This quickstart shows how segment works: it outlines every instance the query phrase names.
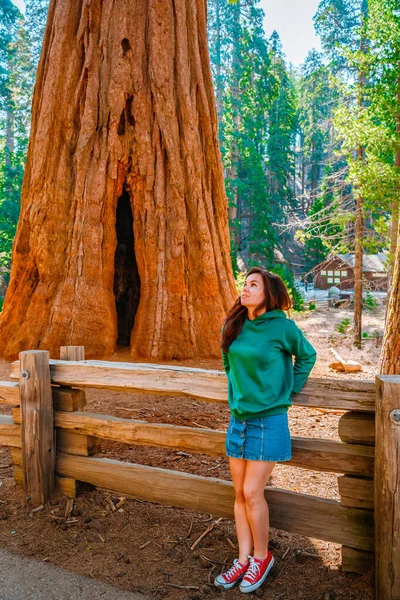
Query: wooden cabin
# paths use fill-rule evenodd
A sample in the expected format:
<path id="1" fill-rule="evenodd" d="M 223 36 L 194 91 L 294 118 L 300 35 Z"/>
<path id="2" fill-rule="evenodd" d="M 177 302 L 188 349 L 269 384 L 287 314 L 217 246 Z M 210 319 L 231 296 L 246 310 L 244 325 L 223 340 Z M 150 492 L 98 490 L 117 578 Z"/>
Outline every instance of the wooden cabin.
<path id="1" fill-rule="evenodd" d="M 317 289 L 328 289 L 333 286 L 337 287 L 342 290 L 354 289 L 354 276 L 355 254 L 332 254 L 313 269 L 314 275 L 314 284 Z M 387 291 L 388 275 L 388 266 L 389 258 L 387 254 L 381 253 L 377 254 L 363 254 L 363 280 L 366 288 L 373 290 Z"/>

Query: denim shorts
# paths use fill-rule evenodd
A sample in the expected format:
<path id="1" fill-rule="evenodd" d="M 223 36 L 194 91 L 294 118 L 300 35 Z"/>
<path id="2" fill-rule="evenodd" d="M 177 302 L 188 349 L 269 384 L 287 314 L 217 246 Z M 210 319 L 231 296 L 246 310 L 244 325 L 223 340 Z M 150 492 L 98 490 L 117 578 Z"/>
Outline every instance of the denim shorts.
<path id="1" fill-rule="evenodd" d="M 292 457 L 292 453 L 290 433 L 288 425 L 288 416 L 286 411 L 284 414 L 280 414 L 267 417 L 244 420 L 239 419 L 233 416 L 231 417 L 226 438 L 226 453 L 228 457 L 250 460 L 255 460 L 273 462 L 289 461 Z"/>

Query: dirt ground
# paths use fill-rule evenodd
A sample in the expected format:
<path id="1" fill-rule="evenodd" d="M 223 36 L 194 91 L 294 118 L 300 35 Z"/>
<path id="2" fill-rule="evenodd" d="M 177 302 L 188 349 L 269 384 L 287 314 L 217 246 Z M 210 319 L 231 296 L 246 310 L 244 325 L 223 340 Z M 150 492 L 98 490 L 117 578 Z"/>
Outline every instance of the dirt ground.
<path id="1" fill-rule="evenodd" d="M 64 518 L 66 498 L 59 493 L 44 510 L 32 514 L 25 506 L 22 490 L 14 484 L 9 448 L 0 447 L 0 546 L 19 554 L 51 562 L 64 569 L 89 576 L 125 590 L 138 591 L 157 599 L 178 600 L 196 600 L 219 597 L 221 593 L 234 600 L 243 597 L 238 589 L 220 593 L 212 584 L 213 578 L 237 556 L 234 523 L 223 519 L 192 551 L 189 546 L 215 521 L 214 516 L 128 499 L 115 511 L 111 510 L 121 497 L 96 490 L 86 492 L 77 499 L 70 517 Z M 362 576 L 340 572 L 340 545 L 271 529 L 270 547 L 276 559 L 276 564 L 266 582 L 255 594 L 266 599 L 305 600 L 373 600 L 373 573 L 369 572 Z M 228 407 L 180 397 L 164 397 L 97 390 L 86 391 L 88 412 L 114 415 L 119 417 L 225 430 L 229 419 Z M 292 315 L 317 350 L 318 357 L 313 377 L 344 377 L 328 368 L 333 359 L 329 349 L 333 347 L 346 359 L 357 360 L 365 366 L 362 372 L 347 377 L 371 380 L 377 371 L 385 307 L 364 314 L 364 330 L 378 338 L 364 342 L 361 351 L 352 347 L 351 333 L 339 334 L 334 327 L 346 317 L 352 318 L 349 310 L 325 309 Z M 101 456 L 230 480 L 227 459 L 148 447 L 133 446 L 103 441 Z M 327 498 L 338 499 L 337 475 L 311 471 L 277 464 L 269 485 Z M 341 412 L 294 407 L 289 410 L 291 433 L 298 436 L 337 439 L 337 425 Z M 219 360 L 182 361 L 181 365 L 207 368 L 223 368 Z M 113 361 L 131 361 L 128 350 L 120 348 L 114 355 L 101 357 Z M 0 380 L 9 380 L 10 364 L 0 360 Z M 0 412 L 10 414 L 10 409 L 0 404 Z"/>

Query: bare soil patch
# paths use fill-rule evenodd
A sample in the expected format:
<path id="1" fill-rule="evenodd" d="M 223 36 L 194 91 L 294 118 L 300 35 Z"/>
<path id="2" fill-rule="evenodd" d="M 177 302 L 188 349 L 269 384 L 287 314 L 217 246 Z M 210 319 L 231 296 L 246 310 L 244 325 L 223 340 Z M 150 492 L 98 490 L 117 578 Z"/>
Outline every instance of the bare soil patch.
<path id="1" fill-rule="evenodd" d="M 9 448 L 0 447 L 0 545 L 19 554 L 51 562 L 64 569 L 89 576 L 111 584 L 122 590 L 138 591 L 156 598 L 171 600 L 196 600 L 219 597 L 220 593 L 212 584 L 214 577 L 236 557 L 236 539 L 233 521 L 223 520 L 193 551 L 189 548 L 198 537 L 215 519 L 210 515 L 128 499 L 119 510 L 113 511 L 111 505 L 118 503 L 119 497 L 95 490 L 86 493 L 77 499 L 71 517 L 63 519 L 67 499 L 59 493 L 45 510 L 32 514 L 25 506 L 22 490 L 14 484 Z M 271 548 L 277 563 L 263 587 L 255 594 L 266 599 L 345 600 L 373 600 L 373 574 L 362 576 L 340 572 L 340 545 L 272 529 L 271 534 Z M 87 412 L 111 414 L 119 417 L 225 430 L 229 419 L 229 408 L 187 398 L 120 393 L 87 389 Z M 364 371 L 347 377 L 371 380 L 377 371 L 380 348 L 375 341 L 367 341 L 359 351 L 353 347 L 350 334 L 344 335 L 335 331 L 336 324 L 351 314 L 345 310 L 325 309 L 293 316 L 318 351 L 318 359 L 312 376 L 344 378 L 341 374 L 330 371 L 328 364 L 333 361 L 328 347 L 335 347 L 344 357 L 359 361 L 364 365 Z M 140 446 L 132 446 L 104 441 L 101 456 L 230 480 L 227 459 Z M 269 485 L 327 498 L 338 499 L 336 475 L 277 465 Z M 337 425 L 341 412 L 307 409 L 293 407 L 289 412 L 292 435 L 337 439 Z M 383 330 L 384 311 L 382 307 L 373 313 L 365 313 L 364 325 L 370 332 Z M 185 366 L 223 369 L 220 361 L 193 360 L 180 363 Z M 120 349 L 111 356 L 103 356 L 105 360 L 132 361 L 128 349 Z M 0 361 L 0 380 L 9 380 L 10 365 L 7 361 Z M 235 589 L 222 595 L 234 599 L 243 597 L 240 591 Z M 10 414 L 10 409 L 0 405 L 1 412 Z M 313 553 L 315 557 L 303 556 L 302 552 Z"/>

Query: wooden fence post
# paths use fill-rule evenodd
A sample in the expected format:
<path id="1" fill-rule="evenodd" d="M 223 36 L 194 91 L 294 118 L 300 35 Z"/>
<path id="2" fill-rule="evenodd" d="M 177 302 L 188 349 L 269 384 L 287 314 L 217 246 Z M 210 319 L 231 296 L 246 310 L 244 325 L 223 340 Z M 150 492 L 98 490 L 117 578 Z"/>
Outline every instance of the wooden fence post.
<path id="1" fill-rule="evenodd" d="M 400 600 L 400 449 L 400 376 L 384 375 L 377 375 L 376 380 L 376 438 L 374 507 L 375 505 L 376 600 Z"/>
<path id="2" fill-rule="evenodd" d="M 56 429 L 57 448 L 57 452 L 66 452 L 78 455 L 89 456 L 99 452 L 101 441 L 97 438 L 87 435 L 60 429 Z M 69 497 L 76 497 L 83 490 L 91 487 L 90 485 L 68 478 L 56 476 L 56 487 L 62 492 Z M 84 351 L 84 346 L 60 346 L 60 360 L 71 361 L 80 361 L 85 360 Z M 73 394 L 71 406 L 67 406 L 65 402 L 62 410 L 66 412 L 83 411 L 86 403 L 85 390 L 69 389 L 69 393 Z M 54 405 L 59 406 L 60 395 L 59 391 L 54 394 L 57 400 Z M 68 391 L 68 388 L 63 388 L 64 393 Z"/>
<path id="3" fill-rule="evenodd" d="M 340 417 L 338 430 L 340 439 L 347 444 L 369 447 L 375 445 L 375 415 L 371 412 L 363 412 L 349 411 Z M 374 506 L 374 483 L 372 477 L 368 478 L 364 476 L 343 475 L 338 478 L 338 485 L 341 505 L 352 508 L 369 509 L 372 513 Z M 375 557 L 373 552 L 369 552 L 343 545 L 341 550 L 342 558 L 341 567 L 343 571 L 365 573 L 373 568 Z"/>
<path id="4" fill-rule="evenodd" d="M 85 360 L 84 353 L 84 346 L 60 346 L 60 360 L 76 361 Z"/>
<path id="5" fill-rule="evenodd" d="M 39 505 L 44 504 L 50 500 L 54 487 L 55 458 L 53 404 L 52 400 L 51 381 L 48 351 L 34 350 L 20 352 L 20 387 L 22 434 L 22 449 L 25 493 L 27 502 Z"/>

